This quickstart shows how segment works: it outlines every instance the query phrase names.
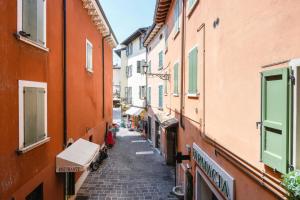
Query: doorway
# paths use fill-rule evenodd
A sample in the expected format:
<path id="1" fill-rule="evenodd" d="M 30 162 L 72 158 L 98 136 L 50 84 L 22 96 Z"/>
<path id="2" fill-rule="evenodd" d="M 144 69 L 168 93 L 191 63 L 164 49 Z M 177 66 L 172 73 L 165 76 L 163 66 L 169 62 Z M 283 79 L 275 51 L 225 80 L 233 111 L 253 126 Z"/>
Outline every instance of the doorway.
<path id="1" fill-rule="evenodd" d="M 156 147 L 159 151 L 160 149 L 160 131 L 161 133 L 159 123 L 158 121 L 155 121 L 155 149 Z"/>
<path id="2" fill-rule="evenodd" d="M 147 136 L 149 137 L 147 137 L 151 142 L 152 140 L 152 121 L 151 117 L 148 117 L 148 125 L 147 129 L 148 127 L 148 132 Z"/>
<path id="3" fill-rule="evenodd" d="M 203 172 L 198 168 L 196 170 L 196 183 L 195 188 L 196 186 L 195 193 L 195 200 L 221 200 L 222 198 L 219 194 L 214 188 L 213 186 L 205 176 Z"/>

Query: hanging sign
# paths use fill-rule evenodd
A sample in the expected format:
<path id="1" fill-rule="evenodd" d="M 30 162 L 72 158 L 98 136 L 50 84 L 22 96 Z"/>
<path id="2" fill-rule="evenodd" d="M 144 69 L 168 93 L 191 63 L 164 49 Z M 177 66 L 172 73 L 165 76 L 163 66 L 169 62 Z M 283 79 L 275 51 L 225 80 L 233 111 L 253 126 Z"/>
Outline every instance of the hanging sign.
<path id="1" fill-rule="evenodd" d="M 227 200 L 234 200 L 234 178 L 232 177 L 222 168 L 204 152 L 199 146 L 194 143 L 193 146 L 193 158 L 197 163 L 202 170 L 207 176 L 211 181 L 220 191 Z"/>

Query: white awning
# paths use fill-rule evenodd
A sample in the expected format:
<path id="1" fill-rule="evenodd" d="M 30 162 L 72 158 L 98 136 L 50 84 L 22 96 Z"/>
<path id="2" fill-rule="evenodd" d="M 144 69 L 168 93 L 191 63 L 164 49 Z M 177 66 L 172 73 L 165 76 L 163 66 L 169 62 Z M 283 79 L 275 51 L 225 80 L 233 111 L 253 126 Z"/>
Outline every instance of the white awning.
<path id="1" fill-rule="evenodd" d="M 158 120 L 160 124 L 163 128 L 171 127 L 172 126 L 176 126 L 178 124 L 178 120 L 174 117 L 169 114 L 163 112 L 159 110 L 153 109 L 154 112 L 156 117 Z"/>
<path id="2" fill-rule="evenodd" d="M 77 172 L 84 171 L 88 168 L 90 164 L 95 158 L 99 151 L 100 147 L 99 145 L 80 138 L 70 146 L 63 151 L 58 155 L 56 157 L 56 172 L 60 173 L 61 172 Z"/>
<path id="3" fill-rule="evenodd" d="M 132 107 L 131 107 L 124 113 L 127 115 L 137 116 L 141 114 L 143 110 L 142 108 Z"/>

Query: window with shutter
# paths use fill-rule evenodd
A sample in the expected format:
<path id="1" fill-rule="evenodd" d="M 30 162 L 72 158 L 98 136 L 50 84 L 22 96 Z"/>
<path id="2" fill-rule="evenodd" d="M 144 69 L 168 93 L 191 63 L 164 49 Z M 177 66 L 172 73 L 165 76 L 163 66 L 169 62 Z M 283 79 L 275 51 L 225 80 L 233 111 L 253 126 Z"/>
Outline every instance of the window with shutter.
<path id="1" fill-rule="evenodd" d="M 46 17 L 45 13 L 46 9 L 46 1 L 44 0 L 19 0 L 18 3 L 22 4 L 21 9 L 21 13 L 18 13 L 18 27 L 19 31 L 22 31 L 26 34 L 22 34 L 22 36 L 28 35 L 26 37 L 31 40 L 43 46 L 46 46 Z"/>
<path id="2" fill-rule="evenodd" d="M 148 87 L 148 93 L 147 100 L 148 104 L 151 104 L 151 87 Z"/>
<path id="3" fill-rule="evenodd" d="M 197 75 L 198 55 L 198 50 L 196 47 L 192 49 L 189 54 L 189 91 L 188 89 L 189 94 L 196 95 L 197 93 Z"/>
<path id="4" fill-rule="evenodd" d="M 159 53 L 159 69 L 158 67 L 159 70 L 163 68 L 163 53 L 161 50 Z"/>
<path id="5" fill-rule="evenodd" d="M 179 22 L 180 8 L 179 0 L 176 0 L 175 8 L 173 9 L 175 9 L 174 14 L 174 26 L 175 32 L 178 32 L 180 28 L 179 26 Z"/>
<path id="6" fill-rule="evenodd" d="M 174 66 L 174 92 L 173 90 L 174 95 L 178 95 L 178 68 L 179 64 L 177 62 Z"/>
<path id="7" fill-rule="evenodd" d="M 288 157 L 289 151 L 288 140 L 290 132 L 289 128 L 290 118 L 289 106 L 291 99 L 290 87 L 289 80 L 289 68 L 281 68 L 262 72 L 261 85 L 261 95 L 262 93 L 261 102 L 261 110 L 262 123 L 261 132 L 261 156 L 263 163 L 278 171 L 285 174 L 288 170 Z"/>
<path id="8" fill-rule="evenodd" d="M 137 61 L 137 73 L 141 73 L 141 61 Z"/>
<path id="9" fill-rule="evenodd" d="M 149 61 L 149 62 L 148 72 L 146 73 L 151 73 L 151 61 Z"/>
<path id="10" fill-rule="evenodd" d="M 159 87 L 159 103 L 158 107 L 161 108 L 163 107 L 163 87 L 161 84 Z"/>
<path id="11" fill-rule="evenodd" d="M 33 145 L 47 138 L 47 84 L 43 83 L 26 81 L 19 81 L 19 118 L 20 116 L 19 127 L 20 139 L 19 150 L 22 151 L 28 147 Z"/>

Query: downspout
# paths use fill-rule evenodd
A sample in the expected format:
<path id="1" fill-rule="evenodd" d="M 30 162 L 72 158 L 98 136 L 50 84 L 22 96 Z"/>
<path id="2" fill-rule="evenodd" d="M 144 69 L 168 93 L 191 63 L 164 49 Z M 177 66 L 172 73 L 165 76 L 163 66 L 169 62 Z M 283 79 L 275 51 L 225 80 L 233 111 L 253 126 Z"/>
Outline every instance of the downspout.
<path id="1" fill-rule="evenodd" d="M 102 105 L 102 115 L 104 122 L 105 120 L 105 57 L 104 59 L 105 53 L 105 44 L 104 46 L 105 39 L 111 36 L 111 33 L 109 33 L 109 34 L 103 37 L 102 38 L 102 65 L 103 69 L 102 78 L 102 96 L 103 100 Z M 109 128 L 108 122 L 106 122 L 106 126 L 104 140 L 105 143 L 108 131 L 108 126 Z"/>
<path id="2" fill-rule="evenodd" d="M 67 0 L 63 0 L 63 144 L 64 148 L 67 148 L 67 27 Z M 68 200 L 68 173 L 65 173 L 64 182 L 64 199 Z"/>
<path id="3" fill-rule="evenodd" d="M 102 106 L 102 117 L 105 118 L 105 111 L 104 113 L 105 105 L 105 98 L 104 100 L 105 94 L 105 65 L 104 67 L 105 63 L 105 57 L 104 59 L 105 54 L 105 50 L 104 45 L 105 39 L 111 36 L 111 33 L 109 33 L 109 34 L 103 37 L 102 38 L 102 64 L 103 68 L 102 79 L 102 95 L 103 99 Z"/>
<path id="4" fill-rule="evenodd" d="M 180 124 L 183 129 L 185 129 L 185 126 L 183 120 L 184 101 L 184 78 L 185 60 L 185 0 L 182 0 L 182 30 L 181 47 L 181 87 L 180 104 Z"/>

